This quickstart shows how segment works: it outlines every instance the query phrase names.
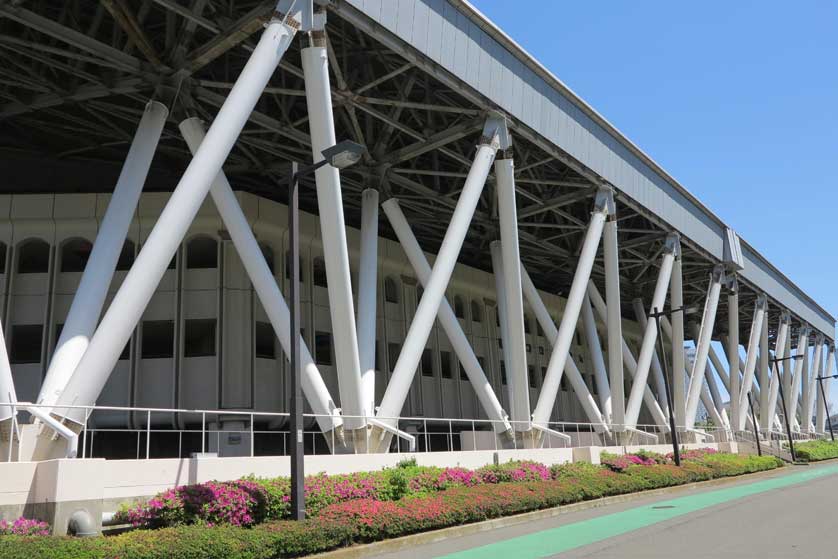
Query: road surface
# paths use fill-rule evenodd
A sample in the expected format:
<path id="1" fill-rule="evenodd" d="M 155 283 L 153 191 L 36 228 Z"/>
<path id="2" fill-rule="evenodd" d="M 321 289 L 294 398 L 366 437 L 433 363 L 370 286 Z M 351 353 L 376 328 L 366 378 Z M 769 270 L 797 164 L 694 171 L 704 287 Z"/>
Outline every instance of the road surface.
<path id="1" fill-rule="evenodd" d="M 629 501 L 442 541 L 397 552 L 371 556 L 380 559 L 412 558 L 469 559 L 533 559 L 551 557 L 563 559 L 595 558 L 599 559 L 668 558 L 686 559 L 773 558 L 838 558 L 832 517 L 838 500 L 838 464 L 788 467 L 768 476 L 719 486 L 682 488 L 664 496 L 645 496 Z"/>

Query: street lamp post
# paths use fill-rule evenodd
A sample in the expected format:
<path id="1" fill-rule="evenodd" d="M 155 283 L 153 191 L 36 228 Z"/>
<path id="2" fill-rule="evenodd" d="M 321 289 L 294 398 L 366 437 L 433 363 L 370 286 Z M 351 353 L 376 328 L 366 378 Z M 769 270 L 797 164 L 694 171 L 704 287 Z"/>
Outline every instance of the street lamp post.
<path id="1" fill-rule="evenodd" d="M 657 336 L 660 355 L 660 359 L 663 369 L 664 385 L 669 413 L 669 420 L 673 450 L 673 458 L 677 467 L 681 465 L 680 451 L 677 431 L 675 421 L 675 412 L 672 395 L 671 385 L 669 377 L 668 366 L 663 344 L 663 337 L 660 319 L 665 313 L 661 311 L 655 306 L 649 318 L 654 318 L 658 332 Z M 684 311 L 683 307 L 678 309 L 674 309 L 672 312 Z"/>
<path id="2" fill-rule="evenodd" d="M 838 374 L 834 375 L 817 377 L 821 394 L 823 400 L 824 408 L 824 412 L 826 415 L 826 419 L 830 434 L 831 440 L 834 441 L 835 439 L 829 411 L 828 405 L 823 386 L 823 381 L 832 378 L 838 378 Z"/>
<path id="3" fill-rule="evenodd" d="M 291 368 L 290 423 L 290 434 L 292 439 L 290 447 L 291 472 L 291 517 L 295 520 L 303 520 L 305 516 L 304 471 L 303 404 L 301 384 L 302 376 L 299 359 L 301 343 L 300 331 L 299 264 L 299 225 L 298 192 L 300 177 L 314 173 L 318 169 L 328 164 L 338 169 L 343 169 L 359 161 L 366 150 L 364 146 L 348 140 L 343 141 L 322 151 L 323 159 L 314 164 L 301 168 L 293 161 L 289 178 L 288 205 L 289 247 L 291 264 L 290 283 L 290 323 L 291 337 L 290 364 Z"/>

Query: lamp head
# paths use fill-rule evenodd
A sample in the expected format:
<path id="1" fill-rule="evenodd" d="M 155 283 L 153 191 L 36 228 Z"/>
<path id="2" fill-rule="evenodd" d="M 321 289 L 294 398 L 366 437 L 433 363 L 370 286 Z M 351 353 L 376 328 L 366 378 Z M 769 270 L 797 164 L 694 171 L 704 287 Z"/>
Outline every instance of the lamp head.
<path id="1" fill-rule="evenodd" d="M 325 160 L 332 166 L 338 169 L 343 169 L 352 165 L 358 162 L 366 151 L 366 147 L 350 140 L 343 140 L 321 152 Z"/>

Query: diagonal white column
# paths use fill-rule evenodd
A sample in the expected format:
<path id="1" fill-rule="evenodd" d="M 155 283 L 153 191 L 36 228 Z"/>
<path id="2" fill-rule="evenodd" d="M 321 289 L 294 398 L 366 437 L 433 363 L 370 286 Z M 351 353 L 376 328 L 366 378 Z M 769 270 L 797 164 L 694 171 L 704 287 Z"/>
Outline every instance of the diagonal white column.
<path id="1" fill-rule="evenodd" d="M 164 104 L 151 100 L 146 106 L 132 141 L 89 257 L 60 335 L 37 399 L 38 403 L 51 405 L 55 403 L 66 386 L 88 346 L 100 316 L 114 272 L 130 226 L 160 137 L 168 115 L 168 109 Z"/>
<path id="2" fill-rule="evenodd" d="M 326 271 L 330 313 L 341 407 L 346 416 L 365 415 L 364 397 L 362 393 L 359 354 L 343 208 L 339 170 L 328 164 L 315 171 L 315 177 L 320 225 Z M 336 144 L 333 118 L 328 68 L 328 57 L 325 45 L 317 45 L 301 49 L 301 58 L 304 77 L 313 159 L 315 164 L 324 159 L 321 151 Z M 357 429 L 367 424 L 363 419 L 347 417 L 345 423 L 348 429 Z"/>
<path id="3" fill-rule="evenodd" d="M 357 324 L 358 350 L 361 375 L 361 385 L 362 407 L 365 416 L 374 416 L 375 383 L 376 319 L 378 229 L 378 215 L 379 193 L 373 189 L 365 189 L 362 194 L 362 205 L 358 286 L 358 317 Z"/>
<path id="4" fill-rule="evenodd" d="M 602 348 L 597 330 L 589 295 L 585 293 L 581 312 L 586 340 L 591 358 L 592 366 L 599 395 L 600 408 L 604 413 L 606 423 L 610 424 L 612 415 L 611 396 L 608 378 Z"/>
<path id="5" fill-rule="evenodd" d="M 740 364 L 739 341 L 739 321 L 738 282 L 735 276 L 729 280 L 728 305 L 728 337 L 726 347 L 729 377 L 728 389 L 730 396 L 730 420 L 733 429 L 738 429 L 740 419 L 739 396 L 741 384 L 739 372 Z"/>
<path id="6" fill-rule="evenodd" d="M 747 349 L 745 367 L 742 383 L 738 397 L 739 415 L 739 421 L 735 428 L 741 431 L 745 429 L 746 418 L 749 412 L 748 399 L 748 394 L 752 389 L 757 361 L 758 346 L 762 328 L 762 324 L 766 314 L 767 304 L 767 299 L 764 294 L 760 294 L 757 299 L 753 316 Z"/>
<path id="7" fill-rule="evenodd" d="M 766 311 L 761 330 L 760 336 L 757 380 L 760 388 L 758 399 L 758 412 L 760 417 L 767 412 L 768 404 L 768 399 L 770 394 L 769 365 L 770 358 L 769 349 L 769 338 L 768 334 L 769 326 L 769 316 L 767 311 Z M 756 400 L 753 404 L 757 404 Z"/>
<path id="8" fill-rule="evenodd" d="M 691 369 L 689 387 L 687 391 L 685 419 L 687 428 L 692 429 L 695 423 L 699 397 L 702 391 L 703 383 L 710 345 L 711 345 L 721 287 L 725 277 L 722 266 L 715 266 L 711 275 L 704 307 L 699 334 L 696 340 L 696 354 Z"/>
<path id="9" fill-rule="evenodd" d="M 493 426 L 497 432 L 508 431 L 510 428 L 500 403 L 477 358 L 455 314 L 447 300 L 443 297 L 439 306 L 438 319 L 466 373 L 475 391 L 481 406 L 489 419 L 495 422 Z M 384 211 L 418 279 L 427 290 L 432 274 L 432 270 L 396 199 L 391 199 L 383 204 Z"/>
<path id="10" fill-rule="evenodd" d="M 645 385 L 643 395 L 643 402 L 651 414 L 656 425 L 661 426 L 664 430 L 668 429 L 668 421 L 659 403 L 656 399 L 650 387 Z M 608 309 L 605 302 L 596 288 L 592 281 L 588 283 L 588 293 L 593 307 L 601 321 L 605 321 L 608 315 Z M 621 358 L 629 375 L 632 379 L 636 378 L 637 363 L 635 358 L 627 344 L 624 338 L 620 338 L 621 345 L 620 352 Z M 626 425 L 615 425 L 615 430 L 625 431 Z"/>
<path id="11" fill-rule="evenodd" d="M 10 404 L 17 404 L 17 398 L 6 345 L 2 324 L 0 324 L 0 424 L 13 418 L 13 408 Z M 10 422 L 8 432 L 5 425 L 0 426 L 0 433 L 4 434 L 9 433 L 10 435 L 9 442 L 13 441 L 11 434 L 12 427 Z"/>
<path id="12" fill-rule="evenodd" d="M 597 195 L 590 222 L 582 245 L 578 262 L 567 298 L 557 335 L 536 405 L 533 412 L 533 421 L 544 426 L 548 421 L 556 399 L 578 319 L 590 275 L 608 211 L 608 205 L 612 195 L 611 190 L 601 188 Z"/>
<path id="13" fill-rule="evenodd" d="M 793 430 L 799 430 L 799 423 L 796 416 L 799 400 L 802 379 L 808 376 L 808 339 L 810 331 L 808 325 L 802 325 L 799 329 L 799 334 L 796 352 L 797 357 L 794 361 L 794 370 L 790 380 L 791 384 L 790 390 L 786 394 L 788 411 L 792 424 Z"/>
<path id="14" fill-rule="evenodd" d="M 823 366 L 823 338 L 822 334 L 818 334 L 816 340 L 812 363 L 812 371 L 808 383 L 807 394 L 803 408 L 802 420 L 802 427 L 805 432 L 812 433 L 814 426 L 812 419 L 815 407 L 815 399 L 818 395 L 817 390 L 818 381 L 816 380 L 821 374 Z"/>
<path id="15" fill-rule="evenodd" d="M 223 171 L 215 177 L 210 190 L 210 194 L 248 275 L 286 355 L 290 360 L 290 315 L 288 306 L 271 271 L 266 262 L 262 251 Z M 302 389 L 322 431 L 327 432 L 340 424 L 340 419 L 334 416 L 336 407 L 310 352 L 305 343 L 300 341 L 300 365 L 302 373 Z M 204 128 L 199 118 L 192 117 L 180 122 L 180 130 L 191 152 L 196 153 L 205 137 Z"/>
<path id="16" fill-rule="evenodd" d="M 767 431 L 772 428 L 777 406 L 777 401 L 781 379 L 779 364 L 785 355 L 786 342 L 789 332 L 789 325 L 790 315 L 787 310 L 782 310 L 780 318 L 779 325 L 776 337 L 774 356 L 779 366 L 775 366 L 769 362 L 770 374 L 767 405 L 764 412 L 761 410 L 760 424 L 762 430 Z"/>
<path id="17" fill-rule="evenodd" d="M 649 371 L 657 337 L 657 328 L 654 321 L 649 321 L 645 329 L 638 358 L 635 376 L 626 407 L 625 422 L 630 427 L 635 427 L 639 416 L 641 403 L 647 382 Z M 663 310 L 667 291 L 669 284 L 674 259 L 679 242 L 677 235 L 668 235 L 650 308 Z"/>
<path id="18" fill-rule="evenodd" d="M 617 224 L 615 208 L 612 207 L 604 226 L 603 235 L 603 248 L 607 317 L 600 318 L 607 325 L 608 370 L 611 400 L 611 421 L 615 426 L 615 430 L 623 431 L 625 416 L 624 376 L 622 354 L 623 337 L 622 330 Z"/>
<path id="19" fill-rule="evenodd" d="M 686 423 L 686 386 L 684 374 L 686 363 L 684 348 L 684 311 L 671 312 L 671 323 L 669 335 L 671 342 L 673 381 L 671 386 L 676 428 L 683 428 Z M 682 259 L 681 250 L 677 251 L 673 265 L 670 281 L 670 309 L 684 309 L 683 296 Z M 666 320 L 661 324 L 666 327 Z"/>
<path id="20" fill-rule="evenodd" d="M 826 415 L 829 411 L 824 404 L 824 398 L 821 391 L 825 394 L 827 403 L 829 403 L 829 390 L 831 382 L 831 377 L 835 360 L 835 350 L 833 344 L 830 343 L 827 347 L 827 353 L 826 362 L 822 376 L 827 377 L 818 387 L 816 421 L 815 425 L 817 433 L 824 433 L 826 426 Z"/>
<path id="21" fill-rule="evenodd" d="M 657 351 L 657 347 L 655 347 L 652 353 L 651 366 L 651 376 L 654 382 L 656 396 L 664 412 L 667 416 L 670 412 L 667 405 L 667 400 L 665 384 L 660 358 Z M 632 302 L 635 315 L 637 321 L 640 326 L 641 330 L 645 331 L 648 323 L 648 314 L 654 309 L 645 310 L 643 303 L 642 298 L 635 298 Z"/>
<path id="22" fill-rule="evenodd" d="M 469 172 L 442 242 L 441 248 L 409 329 L 377 414 L 383 420 L 395 426 L 395 419 L 401 412 L 417 367 L 454 268 L 464 240 L 498 147 L 498 137 L 497 130 L 500 125 L 495 119 L 489 119 Z M 396 200 L 388 200 L 382 205 L 386 213 L 389 205 L 395 204 Z"/>
<path id="23" fill-rule="evenodd" d="M 568 355 L 565 361 L 564 370 L 576 396 L 580 403 L 589 421 L 596 425 L 595 430 L 599 432 L 610 430 L 604 425 L 604 418 L 594 398 L 591 394 L 572 356 Z M 521 265 L 521 271 L 524 295 L 533 311 L 539 324 L 553 347 L 554 353 L 559 336 L 559 332 L 545 305 L 523 265 Z M 546 425 L 546 420 L 542 424 Z"/>
<path id="24" fill-rule="evenodd" d="M 110 305 L 68 384 L 56 404 L 87 405 L 95 402 L 106 382 L 122 350 L 154 292 L 171 259 L 203 202 L 212 182 L 216 177 L 280 60 L 292 41 L 297 26 L 296 22 L 274 19 L 268 25 L 208 132 L 205 140 L 187 168 L 147 239 L 135 262 Z M 56 412 L 79 424 L 84 422 L 84 411 L 80 409 L 67 409 Z"/>
<path id="25" fill-rule="evenodd" d="M 507 339 L 503 342 L 507 357 L 506 368 L 511 397 L 511 417 L 516 430 L 529 430 L 530 412 L 529 387 L 527 364 L 520 265 L 520 257 L 516 203 L 516 193 L 513 158 L 506 156 L 511 151 L 507 133 L 501 136 L 501 150 L 506 151 L 503 159 L 497 159 L 494 164 L 500 229 L 504 290 L 507 325 L 506 331 Z"/>

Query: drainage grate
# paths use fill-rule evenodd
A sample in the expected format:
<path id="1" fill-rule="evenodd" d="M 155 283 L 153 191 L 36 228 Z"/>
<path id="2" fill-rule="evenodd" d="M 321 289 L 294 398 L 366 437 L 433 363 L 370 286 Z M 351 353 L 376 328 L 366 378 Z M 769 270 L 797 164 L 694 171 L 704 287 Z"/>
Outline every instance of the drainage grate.
<path id="1" fill-rule="evenodd" d="M 652 509 L 672 509 L 676 507 L 673 505 L 662 505 L 660 506 L 653 506 Z"/>

